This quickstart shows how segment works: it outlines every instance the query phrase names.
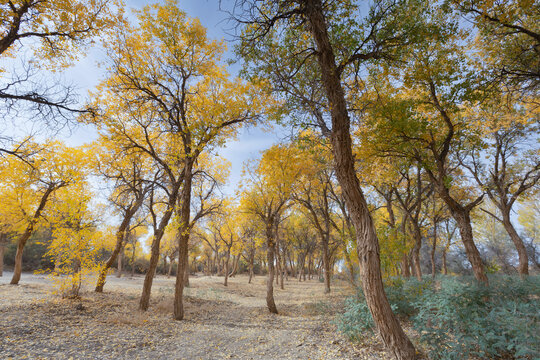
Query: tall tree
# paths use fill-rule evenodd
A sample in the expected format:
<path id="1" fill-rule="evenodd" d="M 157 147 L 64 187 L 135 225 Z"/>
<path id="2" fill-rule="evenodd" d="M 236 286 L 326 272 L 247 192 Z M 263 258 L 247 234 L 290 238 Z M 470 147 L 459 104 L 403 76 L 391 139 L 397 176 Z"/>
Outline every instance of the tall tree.
<path id="1" fill-rule="evenodd" d="M 114 117 L 117 121 L 111 125 L 127 148 L 150 155 L 168 178 L 167 184 L 168 204 L 156 233 L 151 255 L 150 269 L 146 276 L 140 308 L 144 310 L 148 307 L 151 284 L 159 257 L 160 240 L 173 212 L 177 206 L 179 221 L 179 259 L 175 293 L 174 317 L 180 321 L 184 315 L 182 298 L 188 249 L 192 188 L 195 164 L 203 151 L 210 151 L 220 146 L 230 137 L 235 135 L 238 128 L 242 123 L 255 120 L 263 104 L 267 104 L 265 97 L 253 86 L 239 80 L 229 80 L 224 67 L 219 64 L 224 48 L 222 43 L 208 39 L 205 30 L 197 19 L 190 19 L 178 7 L 176 1 L 169 1 L 162 5 L 147 6 L 138 13 L 138 23 L 137 27 L 127 26 L 109 46 L 110 64 L 110 77 L 101 85 L 106 95 L 100 94 L 101 106 L 111 102 L 120 109 L 112 111 L 111 107 L 104 112 L 105 117 Z"/>
<path id="2" fill-rule="evenodd" d="M 353 223 L 356 229 L 358 258 L 361 264 L 364 293 L 379 333 L 385 344 L 397 359 L 411 359 L 416 356 L 414 347 L 404 332 L 392 311 L 384 291 L 380 267 L 379 244 L 371 216 L 356 173 L 351 136 L 351 117 L 347 100 L 346 89 L 347 84 L 358 84 L 362 69 L 367 62 L 390 58 L 407 41 L 407 36 L 418 23 L 414 16 L 417 9 L 415 2 L 401 1 L 375 1 L 365 18 L 358 17 L 359 3 L 351 1 L 324 2 L 320 0 L 285 0 L 281 1 L 238 1 L 242 10 L 248 9 L 239 15 L 239 23 L 248 24 L 244 29 L 240 51 L 262 74 L 266 73 L 275 88 L 296 99 L 297 107 L 312 111 L 316 122 L 324 135 L 330 138 L 336 174 Z M 324 93 L 327 102 L 322 104 L 311 101 L 313 92 L 296 91 L 306 80 L 314 77 L 306 74 L 306 69 L 311 72 L 320 86 L 319 94 Z M 275 66 L 277 62 L 282 69 L 290 70 L 284 77 Z M 331 126 L 325 122 L 325 115 L 330 118 Z M 325 111 L 320 114 L 321 104 Z M 407 7 L 408 15 L 402 12 Z"/>
<path id="3" fill-rule="evenodd" d="M 13 157 L 4 158 L 1 170 L 1 178 L 3 185 L 4 205 L 11 214 L 17 237 L 17 248 L 15 259 L 14 274 L 10 283 L 14 285 L 18 284 L 21 276 L 23 251 L 26 243 L 36 228 L 54 192 L 62 188 L 81 180 L 84 176 L 85 168 L 84 152 L 80 149 L 69 148 L 58 142 L 48 142 L 44 149 L 34 154 L 25 163 Z"/>
<path id="4" fill-rule="evenodd" d="M 296 165 L 299 161 L 298 153 L 294 148 L 283 145 L 276 145 L 264 152 L 262 158 L 258 164 L 248 163 L 245 169 L 245 177 L 241 199 L 241 210 L 258 217 L 263 224 L 266 240 L 268 272 L 266 301 L 269 312 L 278 313 L 273 294 L 273 285 L 275 274 L 276 233 L 278 229 L 281 216 L 291 202 L 291 193 L 296 179 L 301 173 Z"/>
<path id="5" fill-rule="evenodd" d="M 471 142 L 469 152 L 460 157 L 460 163 L 468 169 L 480 187 L 485 190 L 489 198 L 495 205 L 500 215 L 486 210 L 489 214 L 502 223 L 509 235 L 518 253 L 519 263 L 518 272 L 522 275 L 529 275 L 527 250 L 512 221 L 511 214 L 516 201 L 525 196 L 540 180 L 540 158 L 538 154 L 539 148 L 533 139 L 540 131 L 538 124 L 539 115 L 535 109 L 531 111 L 529 106 L 520 102 L 514 97 L 509 96 L 503 97 L 498 93 L 493 94 L 477 107 L 471 110 L 471 119 L 478 123 L 479 131 L 482 137 L 481 141 Z"/>

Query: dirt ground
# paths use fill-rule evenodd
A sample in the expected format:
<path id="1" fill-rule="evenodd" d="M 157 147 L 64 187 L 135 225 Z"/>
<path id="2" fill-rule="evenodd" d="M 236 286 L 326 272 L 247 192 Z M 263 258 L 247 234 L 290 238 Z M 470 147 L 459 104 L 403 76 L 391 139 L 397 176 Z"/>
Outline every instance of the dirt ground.
<path id="1" fill-rule="evenodd" d="M 323 295 L 323 284 L 315 280 L 300 283 L 292 279 L 285 283 L 285 290 L 275 289 L 276 304 L 280 313 L 276 315 L 268 313 L 265 302 L 265 277 L 259 276 L 249 285 L 245 276 L 230 278 L 228 287 L 223 287 L 223 277 L 196 276 L 190 279 L 191 286 L 185 290 L 185 321 L 172 320 L 172 303 L 174 291 L 174 278 L 159 276 L 153 282 L 151 308 L 145 314 L 137 310 L 143 279 L 139 276 L 133 278 L 108 276 L 104 294 L 97 294 L 87 289 L 80 300 L 66 300 L 52 293 L 52 282 L 43 275 L 24 274 L 18 286 L 8 285 L 12 273 L 6 272 L 0 279 L 0 359 L 384 359 L 389 358 L 375 338 L 366 338 L 363 344 L 353 344 L 338 332 L 333 322 L 337 313 L 342 310 L 344 299 L 352 293 L 345 283 L 334 283 L 331 295 Z"/>

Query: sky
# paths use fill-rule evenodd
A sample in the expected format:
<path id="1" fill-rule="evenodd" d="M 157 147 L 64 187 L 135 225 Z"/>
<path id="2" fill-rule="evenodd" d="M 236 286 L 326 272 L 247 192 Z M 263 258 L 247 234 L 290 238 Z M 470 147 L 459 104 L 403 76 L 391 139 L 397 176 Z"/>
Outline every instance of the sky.
<path id="1" fill-rule="evenodd" d="M 219 151 L 219 155 L 227 159 L 231 164 L 229 182 L 223 189 L 225 194 L 233 196 L 239 181 L 240 181 L 243 163 L 248 159 L 259 157 L 261 151 L 268 148 L 285 137 L 286 133 L 285 129 L 277 128 L 271 131 L 260 128 L 251 127 L 242 130 L 237 140 L 229 141 L 223 149 Z M 220 0 L 178 0 L 179 7 L 186 12 L 188 16 L 198 18 L 203 26 L 207 28 L 208 37 L 214 39 L 224 39 L 227 44 L 228 50 L 224 57 L 233 58 L 232 50 L 231 23 L 227 21 L 229 15 L 220 9 Z M 103 70 L 98 67 L 97 62 L 104 59 L 104 53 L 102 49 L 94 48 L 83 58 L 78 61 L 75 66 L 66 71 L 65 78 L 76 85 L 80 94 L 84 96 L 87 91 L 93 89 L 99 82 L 103 75 Z M 94 140 L 97 134 L 94 128 L 80 125 L 70 133 L 60 134 L 68 145 L 76 146 Z M 129 8 L 141 8 L 148 4 L 154 3 L 153 1 L 137 0 L 125 0 Z M 240 65 L 234 65 L 227 70 L 233 75 L 237 75 Z M 222 8 L 230 7 L 233 2 L 223 0 L 221 4 Z"/>

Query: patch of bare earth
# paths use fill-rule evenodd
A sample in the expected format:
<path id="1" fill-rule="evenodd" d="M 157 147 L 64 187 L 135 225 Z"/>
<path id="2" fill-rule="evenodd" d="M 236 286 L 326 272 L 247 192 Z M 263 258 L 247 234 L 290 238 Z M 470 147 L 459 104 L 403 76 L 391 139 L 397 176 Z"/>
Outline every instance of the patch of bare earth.
<path id="1" fill-rule="evenodd" d="M 110 275 L 103 294 L 84 292 L 81 300 L 61 299 L 52 293 L 52 284 L 43 276 L 24 274 L 19 286 L 7 285 L 10 273 L 0 279 L 0 359 L 250 359 L 383 359 L 388 358 L 373 338 L 367 339 L 363 346 L 351 343 L 338 332 L 333 322 L 337 313 L 342 310 L 343 301 L 352 292 L 345 284 L 335 283 L 330 295 L 323 295 L 323 285 L 315 280 L 299 283 L 295 279 L 285 283 L 285 290 L 275 288 L 275 297 L 280 315 L 268 313 L 265 302 L 265 277 L 256 277 L 251 285 L 245 276 L 230 277 L 228 288 L 222 285 L 223 277 L 194 277 L 190 279 L 191 287 L 185 290 L 185 321 L 172 320 L 172 307 L 174 280 L 159 276 L 155 278 L 150 309 L 144 313 L 137 310 L 143 278 L 117 278 Z"/>

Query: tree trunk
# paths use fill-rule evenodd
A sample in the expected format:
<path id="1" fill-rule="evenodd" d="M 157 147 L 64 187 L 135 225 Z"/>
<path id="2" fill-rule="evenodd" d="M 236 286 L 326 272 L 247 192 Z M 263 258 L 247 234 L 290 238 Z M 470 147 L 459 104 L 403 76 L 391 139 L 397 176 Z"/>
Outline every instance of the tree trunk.
<path id="1" fill-rule="evenodd" d="M 432 277 L 434 280 L 436 272 L 435 256 L 437 241 L 437 223 L 438 222 L 434 221 L 434 230 L 432 247 L 431 252 L 431 265 Z"/>
<path id="2" fill-rule="evenodd" d="M 296 267 L 294 265 L 294 259 L 290 252 L 288 252 L 288 256 L 289 264 L 291 271 L 291 276 L 292 278 L 296 278 L 297 274 Z"/>
<path id="3" fill-rule="evenodd" d="M 122 274 L 123 262 L 124 254 L 122 249 L 118 255 L 117 266 L 116 277 L 119 278 L 120 278 Z"/>
<path id="4" fill-rule="evenodd" d="M 174 263 L 174 258 L 171 256 L 169 259 L 169 265 L 167 274 L 167 278 L 170 278 L 172 272 L 172 268 Z"/>
<path id="5" fill-rule="evenodd" d="M 254 255 L 250 255 L 249 268 L 249 277 L 248 282 L 250 285 L 253 277 L 253 275 L 254 259 Z"/>
<path id="6" fill-rule="evenodd" d="M 100 272 L 96 286 L 95 292 L 103 292 L 103 288 L 105 283 L 108 270 L 112 267 L 114 262 L 118 257 L 116 277 L 120 279 L 123 270 L 124 250 L 128 240 L 129 240 L 129 225 L 133 217 L 143 203 L 144 197 L 141 196 L 126 212 L 123 220 L 116 233 L 116 244 L 111 255 Z"/>
<path id="7" fill-rule="evenodd" d="M 228 250 L 225 256 L 225 265 L 224 282 L 224 286 L 228 286 L 229 268 L 230 250 Z"/>
<path id="8" fill-rule="evenodd" d="M 148 310 L 152 284 L 160 254 L 160 243 L 164 233 L 165 229 L 168 224 L 173 212 L 178 196 L 179 188 L 182 183 L 178 181 L 174 186 L 169 197 L 166 210 L 153 237 L 151 248 L 151 255 L 149 264 L 149 268 L 145 276 L 142 293 L 139 304 L 139 310 L 144 311 Z"/>
<path id="9" fill-rule="evenodd" d="M 280 241 L 279 236 L 278 225 L 276 225 L 275 236 L 275 251 L 277 259 L 276 262 L 276 269 L 277 273 L 276 280 L 276 285 L 280 285 L 279 282 L 280 278 L 282 279 L 281 259 L 280 250 Z M 283 290 L 283 284 L 282 282 L 281 287 Z"/>
<path id="10" fill-rule="evenodd" d="M 328 246 L 328 239 L 323 240 L 323 255 L 324 277 L 324 293 L 327 294 L 331 292 L 330 285 L 331 270 L 330 265 L 330 258 Z"/>
<path id="11" fill-rule="evenodd" d="M 422 237 L 420 227 L 412 220 L 413 231 L 415 242 L 415 244 L 412 250 L 412 254 L 415 276 L 420 282 L 422 279 L 422 273 L 420 261 L 420 252 L 422 244 Z"/>
<path id="12" fill-rule="evenodd" d="M 190 227 L 191 192 L 193 173 L 192 174 L 193 160 L 189 157 L 186 161 L 184 172 L 184 183 L 180 199 L 181 204 L 180 209 L 179 242 L 179 255 L 178 268 L 175 287 L 175 293 L 173 315 L 175 320 L 181 320 L 184 318 L 183 297 L 183 292 L 185 284 L 184 273 L 186 270 L 188 259 L 188 250 L 190 231 Z"/>
<path id="13" fill-rule="evenodd" d="M 402 276 L 409 278 L 411 276 L 409 262 L 408 256 L 406 253 L 402 255 L 401 264 L 401 268 Z"/>
<path id="14" fill-rule="evenodd" d="M 528 256 L 527 252 L 522 239 L 518 234 L 513 225 L 510 218 L 510 209 L 502 211 L 503 217 L 503 224 L 506 230 L 514 244 L 518 253 L 519 260 L 518 271 L 521 276 L 529 275 Z"/>
<path id="15" fill-rule="evenodd" d="M 184 287 L 190 287 L 190 281 L 189 283 L 190 275 L 190 267 L 189 256 L 187 256 L 186 261 L 185 269 L 184 274 Z"/>
<path id="16" fill-rule="evenodd" d="M 278 313 L 277 308 L 275 304 L 273 292 L 273 285 L 275 273 L 275 268 L 274 264 L 275 260 L 275 242 L 273 224 L 267 224 L 266 234 L 267 240 L 267 258 L 268 268 L 267 291 L 266 298 L 267 306 L 270 312 L 276 314 Z"/>
<path id="17" fill-rule="evenodd" d="M 308 265 L 307 272 L 308 272 L 307 276 L 308 280 L 311 280 L 312 276 L 312 268 L 313 262 L 312 255 L 310 252 L 308 259 Z M 305 276 L 304 278 L 304 282 L 306 280 Z"/>
<path id="18" fill-rule="evenodd" d="M 133 248 L 133 249 L 131 257 L 131 278 L 133 278 L 135 273 L 135 246 Z"/>
<path id="19" fill-rule="evenodd" d="M 447 249 L 445 248 L 442 253 L 442 271 L 443 275 L 447 275 L 448 271 L 447 270 Z"/>
<path id="20" fill-rule="evenodd" d="M 238 270 L 239 266 L 239 261 L 241 256 L 239 253 L 238 255 L 233 257 L 233 268 L 229 276 L 230 277 L 234 277 L 236 274 Z"/>
<path id="21" fill-rule="evenodd" d="M 321 0 L 305 1 L 307 19 L 318 51 L 317 56 L 320 68 L 322 79 L 329 105 L 332 119 L 331 141 L 337 178 L 340 185 L 357 234 L 357 250 L 362 276 L 362 284 L 367 303 L 378 331 L 385 345 L 397 359 L 416 359 L 415 349 L 392 311 L 384 290 L 380 265 L 379 245 L 372 219 L 358 179 L 356 173 L 352 149 L 352 142 L 350 134 L 350 119 L 348 113 L 346 101 L 334 55 L 330 42 L 322 7 Z"/>
<path id="22" fill-rule="evenodd" d="M 34 227 L 38 220 L 46 204 L 51 193 L 59 187 L 55 185 L 49 185 L 44 193 L 41 198 L 40 203 L 33 216 L 26 228 L 25 231 L 18 240 L 14 268 L 14 272 L 10 284 L 17 285 L 20 279 L 22 271 L 22 259 L 24 247 L 27 241 L 33 233 Z"/>
<path id="23" fill-rule="evenodd" d="M 4 243 L 0 243 L 0 277 L 4 276 L 3 275 L 4 259 L 4 253 L 5 247 Z"/>
<path id="24" fill-rule="evenodd" d="M 461 239 L 465 248 L 467 256 L 470 262 L 476 279 L 481 282 L 487 285 L 488 283 L 488 279 L 485 273 L 484 265 L 479 252 L 474 242 L 470 216 L 469 212 L 464 209 L 451 209 L 452 214 L 459 228 Z"/>

